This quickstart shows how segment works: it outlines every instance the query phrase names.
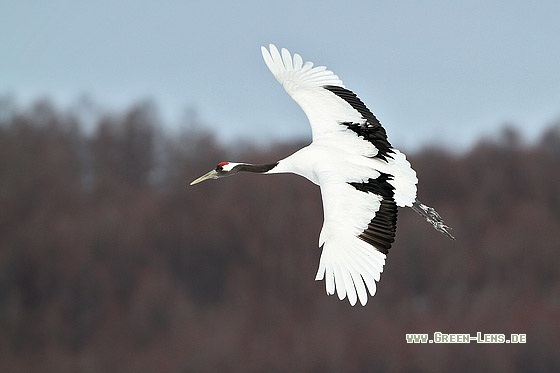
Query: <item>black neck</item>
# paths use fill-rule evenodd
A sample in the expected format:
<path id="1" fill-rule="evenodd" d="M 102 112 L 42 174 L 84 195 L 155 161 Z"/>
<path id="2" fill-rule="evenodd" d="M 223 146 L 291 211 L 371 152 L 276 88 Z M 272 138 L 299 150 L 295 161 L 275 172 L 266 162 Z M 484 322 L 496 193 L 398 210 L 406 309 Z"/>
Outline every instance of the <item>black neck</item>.
<path id="1" fill-rule="evenodd" d="M 237 165 L 237 166 L 233 168 L 238 172 L 242 172 L 263 173 L 268 172 L 278 165 L 278 161 L 274 163 L 266 164 L 243 164 Z"/>

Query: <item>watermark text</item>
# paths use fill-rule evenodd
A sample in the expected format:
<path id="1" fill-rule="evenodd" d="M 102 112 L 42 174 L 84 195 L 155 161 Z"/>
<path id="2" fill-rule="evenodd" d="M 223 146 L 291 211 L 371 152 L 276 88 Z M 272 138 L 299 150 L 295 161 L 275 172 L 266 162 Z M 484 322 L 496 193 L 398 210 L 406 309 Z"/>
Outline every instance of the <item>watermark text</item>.
<path id="1" fill-rule="evenodd" d="M 485 343 L 510 343 L 514 344 L 519 343 L 526 343 L 526 334 L 497 334 L 476 332 L 476 335 L 466 334 L 454 334 L 438 332 L 434 332 L 433 335 L 425 334 L 406 334 L 406 342 L 409 343 Z"/>

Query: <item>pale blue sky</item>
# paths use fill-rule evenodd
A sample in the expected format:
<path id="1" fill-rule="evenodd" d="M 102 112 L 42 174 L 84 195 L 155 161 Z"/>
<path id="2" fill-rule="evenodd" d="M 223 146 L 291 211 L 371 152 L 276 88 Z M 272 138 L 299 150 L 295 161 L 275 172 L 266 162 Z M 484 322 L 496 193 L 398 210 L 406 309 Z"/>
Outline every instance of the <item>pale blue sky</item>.
<path id="1" fill-rule="evenodd" d="M 38 97 L 47 96 L 63 107 L 69 107 L 84 93 L 107 109 L 118 110 L 142 98 L 153 98 L 159 106 L 162 118 L 171 126 L 178 124 L 187 107 L 196 108 L 199 118 L 225 139 L 269 140 L 310 136 L 305 116 L 272 77 L 262 60 L 260 46 L 272 43 L 298 53 L 318 65 L 325 65 L 339 75 L 349 89 L 355 91 L 384 124 L 393 143 L 405 148 L 414 148 L 436 142 L 448 147 L 463 147 L 484 134 L 495 134 L 504 122 L 513 122 L 533 139 L 545 125 L 560 118 L 560 2 L 556 1 L 343 1 L 244 1 L 206 0 L 132 1 L 8 0 L 0 3 L 0 94 L 12 94 L 21 106 Z"/>

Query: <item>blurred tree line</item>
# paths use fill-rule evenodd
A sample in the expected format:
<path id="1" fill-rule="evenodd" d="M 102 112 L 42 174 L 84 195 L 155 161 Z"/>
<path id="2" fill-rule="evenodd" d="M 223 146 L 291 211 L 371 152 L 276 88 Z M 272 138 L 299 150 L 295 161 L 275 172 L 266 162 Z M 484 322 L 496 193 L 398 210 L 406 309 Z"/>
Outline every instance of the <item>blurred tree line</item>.
<path id="1" fill-rule="evenodd" d="M 188 183 L 223 160 L 270 162 L 286 156 L 305 143 L 274 144 L 267 147 L 222 145 L 202 127 L 190 126 L 175 131 L 163 130 L 155 105 L 144 101 L 123 112 L 101 115 L 93 129 L 87 132 L 79 114 L 59 110 L 47 101 L 39 101 L 28 108 L 18 110 L 3 101 L 0 116 L 0 370 L 7 372 L 117 371 L 121 372 L 254 371 L 560 371 L 560 272 L 558 263 L 560 243 L 560 124 L 552 125 L 535 144 L 527 144 L 515 130 L 506 127 L 498 138 L 482 140 L 467 152 L 458 154 L 439 148 L 427 148 L 408 156 L 420 176 L 419 199 L 437 208 L 458 238 L 452 243 L 408 209 L 400 209 L 397 239 L 391 251 L 377 293 L 364 309 L 325 295 L 324 282 L 313 282 L 320 254 L 317 243 L 323 217 L 319 188 L 294 175 L 255 176 L 249 174 L 188 188 Z M 405 333 L 523 333 L 527 344 L 406 344 Z"/>

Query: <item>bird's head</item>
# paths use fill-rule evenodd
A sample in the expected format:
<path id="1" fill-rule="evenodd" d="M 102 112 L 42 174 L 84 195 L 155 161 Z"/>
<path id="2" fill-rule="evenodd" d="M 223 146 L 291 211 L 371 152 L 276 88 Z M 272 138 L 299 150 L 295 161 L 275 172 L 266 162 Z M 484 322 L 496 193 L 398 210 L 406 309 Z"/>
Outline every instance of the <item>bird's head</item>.
<path id="1" fill-rule="evenodd" d="M 189 184 L 193 185 L 209 179 L 216 179 L 231 175 L 235 173 L 235 168 L 239 163 L 227 162 L 220 162 L 216 167 L 207 173 L 196 179 Z"/>

